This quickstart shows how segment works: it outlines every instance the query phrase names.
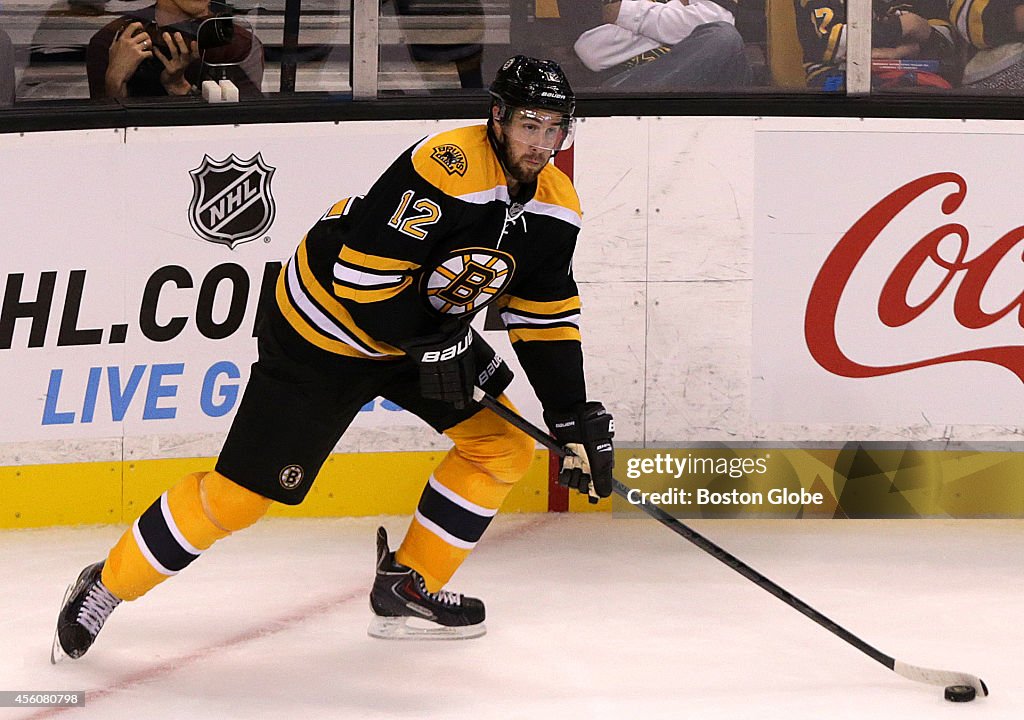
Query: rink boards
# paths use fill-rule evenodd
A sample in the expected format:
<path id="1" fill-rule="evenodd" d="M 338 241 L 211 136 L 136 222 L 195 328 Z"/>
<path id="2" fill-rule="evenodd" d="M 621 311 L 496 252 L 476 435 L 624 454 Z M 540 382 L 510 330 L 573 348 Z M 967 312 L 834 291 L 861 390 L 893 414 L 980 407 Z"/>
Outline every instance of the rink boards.
<path id="1" fill-rule="evenodd" d="M 1016 450 L 1024 388 L 1022 214 L 1012 198 L 1020 170 L 1004 158 L 1020 156 L 1024 127 L 1016 122 L 765 118 L 619 118 L 583 119 L 571 160 L 586 219 L 574 267 L 584 305 L 583 333 L 590 394 L 614 412 L 620 447 L 675 448 L 712 443 L 728 446 L 897 443 L 928 452 L 965 448 L 997 453 Z M 253 359 L 256 307 L 305 230 L 339 198 L 364 191 L 398 153 L 425 134 L 462 124 L 456 121 L 404 121 L 103 130 L 0 136 L 5 242 L 0 320 L 0 380 L 5 404 L 0 419 L 0 527 L 124 521 L 182 472 L 212 463 Z M 446 442 L 398 409 L 378 401 L 364 409 L 305 504 L 290 512 L 312 515 L 408 512 Z M 535 468 L 505 509 L 530 511 L 550 508 L 545 454 L 539 451 Z M 1018 499 L 998 483 L 986 491 L 984 508 L 1018 513 Z M 539 422 L 540 410 L 521 376 L 510 393 L 527 417 Z M 482 317 L 477 324 L 501 354 L 512 355 L 501 330 L 485 329 Z M 980 463 L 983 478 L 1002 456 Z"/>

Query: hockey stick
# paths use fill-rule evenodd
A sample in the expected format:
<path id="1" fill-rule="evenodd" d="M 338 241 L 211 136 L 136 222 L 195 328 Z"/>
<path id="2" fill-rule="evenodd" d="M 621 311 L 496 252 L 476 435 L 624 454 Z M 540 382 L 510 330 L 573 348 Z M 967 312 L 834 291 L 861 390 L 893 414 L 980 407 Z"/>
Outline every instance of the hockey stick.
<path id="1" fill-rule="evenodd" d="M 909 680 L 939 686 L 968 685 L 986 697 L 989 693 L 984 682 L 978 677 L 965 673 L 921 667 L 902 662 L 876 649 L 804 602 L 724 549 L 678 520 L 658 506 L 642 501 L 636 502 L 628 498 L 631 488 L 613 478 L 614 492 L 693 544 L 766 591 L 878 662 Z M 561 457 L 567 456 L 567 450 L 545 432 L 480 389 L 474 387 L 474 400 L 481 404 Z"/>

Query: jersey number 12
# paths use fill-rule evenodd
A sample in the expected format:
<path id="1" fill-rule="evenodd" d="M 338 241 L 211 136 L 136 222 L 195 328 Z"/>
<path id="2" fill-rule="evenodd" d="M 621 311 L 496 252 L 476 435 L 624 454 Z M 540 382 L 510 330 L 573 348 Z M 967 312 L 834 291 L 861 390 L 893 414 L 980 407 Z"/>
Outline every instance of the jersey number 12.
<path id="1" fill-rule="evenodd" d="M 414 194 L 413 190 L 408 190 L 403 193 L 399 206 L 387 224 L 398 231 L 417 239 L 422 239 L 426 238 L 428 231 L 424 228 L 437 222 L 441 216 L 441 210 L 437 203 L 429 199 L 424 198 L 413 202 Z M 412 210 L 419 214 L 406 215 L 410 208 L 410 203 Z"/>

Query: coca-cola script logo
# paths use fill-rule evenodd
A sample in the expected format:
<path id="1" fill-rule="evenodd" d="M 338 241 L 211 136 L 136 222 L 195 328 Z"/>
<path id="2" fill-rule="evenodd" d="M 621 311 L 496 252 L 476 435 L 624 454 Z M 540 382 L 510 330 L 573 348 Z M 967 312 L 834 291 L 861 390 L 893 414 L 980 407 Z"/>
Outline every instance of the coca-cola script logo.
<path id="1" fill-rule="evenodd" d="M 967 182 L 954 172 L 942 172 L 925 176 L 904 185 L 885 197 L 854 223 L 827 257 L 814 281 L 807 303 L 804 332 L 808 349 L 820 366 L 837 375 L 854 378 L 874 377 L 945 363 L 970 360 L 989 362 L 1008 369 L 1024 384 L 1024 344 L 974 348 L 892 365 L 866 365 L 848 357 L 838 345 L 836 327 L 836 317 L 843 294 L 857 265 L 885 227 L 914 201 L 930 190 L 945 184 L 956 186 L 940 205 L 943 215 L 951 215 L 963 204 L 967 193 Z M 882 286 L 877 305 L 878 317 L 884 325 L 894 328 L 906 325 L 922 314 L 958 279 L 952 306 L 956 321 L 966 329 L 986 328 L 1016 311 L 1018 323 L 1024 328 L 1024 291 L 999 310 L 988 312 L 982 308 L 981 294 L 999 264 L 1024 238 L 1024 227 L 1013 228 L 981 253 L 968 260 L 969 231 L 959 223 L 948 223 L 935 228 L 915 243 L 897 263 Z M 912 282 L 927 263 L 941 269 L 943 277 L 928 297 L 914 304 L 908 299 Z M 942 257 L 939 245 L 951 237 L 957 249 L 953 258 Z"/>

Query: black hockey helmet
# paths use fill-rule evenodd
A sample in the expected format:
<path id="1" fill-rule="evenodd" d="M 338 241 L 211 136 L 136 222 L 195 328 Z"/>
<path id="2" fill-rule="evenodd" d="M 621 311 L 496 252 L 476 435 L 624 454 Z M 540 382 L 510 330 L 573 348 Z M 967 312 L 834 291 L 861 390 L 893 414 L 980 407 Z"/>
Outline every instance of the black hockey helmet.
<path id="1" fill-rule="evenodd" d="M 575 109 L 575 96 L 567 78 L 559 65 L 552 61 L 533 58 L 522 55 L 518 55 L 507 60 L 498 71 L 489 89 L 490 94 L 501 107 L 538 108 L 559 112 L 571 118 Z"/>
<path id="2" fill-rule="evenodd" d="M 553 121 L 559 126 L 538 132 L 516 133 L 515 141 L 553 152 L 569 149 L 573 141 L 575 126 L 575 97 L 567 78 L 559 65 L 555 62 L 518 55 L 506 61 L 498 71 L 489 90 L 492 100 L 492 118 L 495 106 L 499 109 L 498 123 L 506 124 L 516 115 L 542 122 Z M 555 112 L 557 116 L 547 115 Z"/>

